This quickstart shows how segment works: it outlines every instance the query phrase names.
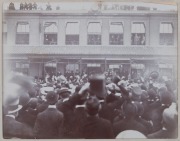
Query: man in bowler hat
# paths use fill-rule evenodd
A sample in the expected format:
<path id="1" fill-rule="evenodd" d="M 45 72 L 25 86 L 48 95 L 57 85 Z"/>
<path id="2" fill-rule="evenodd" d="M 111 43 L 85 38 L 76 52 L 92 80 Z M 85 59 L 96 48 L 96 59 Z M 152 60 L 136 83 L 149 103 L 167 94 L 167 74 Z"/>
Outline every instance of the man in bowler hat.
<path id="1" fill-rule="evenodd" d="M 64 117 L 63 113 L 58 110 L 57 111 L 56 105 L 55 105 L 58 100 L 58 95 L 53 91 L 51 91 L 47 93 L 46 98 L 49 105 L 47 109 L 40 113 L 38 115 L 35 123 L 34 130 L 35 137 L 39 139 L 53 139 L 62 138 L 63 134 L 63 123 Z"/>

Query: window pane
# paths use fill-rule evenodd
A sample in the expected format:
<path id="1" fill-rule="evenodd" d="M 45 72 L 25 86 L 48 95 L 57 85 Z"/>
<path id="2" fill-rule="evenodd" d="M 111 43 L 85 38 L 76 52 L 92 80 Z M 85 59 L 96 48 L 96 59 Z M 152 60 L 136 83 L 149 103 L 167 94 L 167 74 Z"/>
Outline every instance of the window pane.
<path id="1" fill-rule="evenodd" d="M 55 22 L 46 22 L 44 25 L 45 31 L 43 32 L 48 33 L 57 33 L 58 32 L 57 25 Z"/>
<path id="2" fill-rule="evenodd" d="M 93 34 L 89 34 L 88 37 L 88 45 L 101 45 L 101 35 Z"/>
<path id="3" fill-rule="evenodd" d="M 44 34 L 44 44 L 47 45 L 57 45 L 57 34 Z"/>
<path id="4" fill-rule="evenodd" d="M 69 23 L 71 22 L 67 23 L 66 30 L 66 35 L 70 35 L 79 34 L 79 23 L 75 22 Z"/>
<path id="5" fill-rule="evenodd" d="M 77 70 L 79 70 L 79 65 L 77 64 L 67 64 L 66 67 L 66 73 L 67 71 L 74 72 Z"/>
<path id="6" fill-rule="evenodd" d="M 7 23 L 5 22 L 3 22 L 3 32 L 7 32 Z"/>
<path id="7" fill-rule="evenodd" d="M 28 75 L 29 65 L 28 63 L 18 62 L 15 64 L 15 70 L 16 72 L 20 72 L 24 74 Z"/>
<path id="8" fill-rule="evenodd" d="M 114 33 L 110 34 L 109 41 L 110 39 L 110 45 L 123 45 L 123 34 L 112 34 Z"/>
<path id="9" fill-rule="evenodd" d="M 101 32 L 101 24 L 99 22 L 95 22 L 93 23 L 89 23 L 88 26 L 88 33 L 95 33 L 100 34 Z"/>
<path id="10" fill-rule="evenodd" d="M 120 23 L 114 22 L 110 24 L 110 33 L 123 33 L 123 27 L 122 23 Z"/>
<path id="11" fill-rule="evenodd" d="M 173 35 L 172 33 L 160 33 L 160 45 L 173 45 L 174 41 L 172 40 L 174 40 Z"/>
<path id="12" fill-rule="evenodd" d="M 79 35 L 66 35 L 66 45 L 78 45 L 79 43 Z"/>
<path id="13" fill-rule="evenodd" d="M 29 34 L 18 34 L 17 32 L 16 37 L 16 44 L 29 44 Z"/>
<path id="14" fill-rule="evenodd" d="M 168 23 L 164 22 L 165 23 L 161 23 L 160 26 L 160 37 L 159 44 L 162 45 L 173 45 L 174 43 L 173 28 L 172 23 Z"/>
<path id="15" fill-rule="evenodd" d="M 3 44 L 7 44 L 7 32 L 3 32 Z"/>
<path id="16" fill-rule="evenodd" d="M 136 22 L 138 23 L 134 23 L 132 24 L 131 33 L 131 44 L 134 45 L 145 45 L 146 43 L 145 31 L 145 27 L 144 23 L 142 23 Z"/>
<path id="17" fill-rule="evenodd" d="M 146 42 L 145 33 L 132 33 L 131 36 L 131 44 L 134 45 L 145 45 Z"/>
<path id="18" fill-rule="evenodd" d="M 25 22 L 19 22 L 17 25 L 17 33 L 29 33 L 29 23 Z"/>

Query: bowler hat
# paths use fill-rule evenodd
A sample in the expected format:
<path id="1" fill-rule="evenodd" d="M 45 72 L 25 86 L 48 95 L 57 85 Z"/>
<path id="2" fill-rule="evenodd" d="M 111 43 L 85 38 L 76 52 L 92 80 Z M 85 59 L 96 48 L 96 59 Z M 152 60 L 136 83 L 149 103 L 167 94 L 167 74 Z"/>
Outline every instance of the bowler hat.
<path id="1" fill-rule="evenodd" d="M 118 76 L 114 76 L 113 81 L 116 85 L 120 80 L 120 77 Z"/>
<path id="2" fill-rule="evenodd" d="M 172 96 L 170 92 L 166 91 L 167 92 L 159 92 L 160 99 L 161 103 L 167 105 L 171 105 L 172 101 Z"/>
<path id="3" fill-rule="evenodd" d="M 66 92 L 67 93 L 71 93 L 71 92 L 67 87 L 66 89 L 65 87 L 60 89 L 56 92 L 61 95 L 62 94 Z"/>

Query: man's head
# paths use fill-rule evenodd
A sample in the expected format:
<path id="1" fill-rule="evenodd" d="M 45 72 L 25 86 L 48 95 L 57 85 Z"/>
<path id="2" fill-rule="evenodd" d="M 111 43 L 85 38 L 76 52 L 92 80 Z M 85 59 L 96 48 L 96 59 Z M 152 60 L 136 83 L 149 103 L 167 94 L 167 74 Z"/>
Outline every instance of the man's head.
<path id="1" fill-rule="evenodd" d="M 131 99 L 135 101 L 140 101 L 141 99 L 142 91 L 141 87 L 137 84 L 136 83 L 131 85 L 132 91 L 131 90 L 132 94 Z"/>
<path id="2" fill-rule="evenodd" d="M 125 102 L 124 104 L 123 102 L 122 109 L 123 113 L 126 118 L 134 118 L 137 114 L 137 107 L 135 106 L 136 105 L 131 102 Z"/>
<path id="3" fill-rule="evenodd" d="M 58 94 L 57 94 L 53 91 L 49 91 L 51 92 L 48 92 L 46 96 L 47 102 L 51 105 L 57 104 L 55 103 L 57 102 L 59 97 Z"/>
<path id="4" fill-rule="evenodd" d="M 170 92 L 166 91 L 161 91 L 158 93 L 160 98 L 161 103 L 165 105 L 170 106 L 172 102 L 172 94 Z"/>
<path id="5" fill-rule="evenodd" d="M 88 114 L 88 115 L 93 116 L 97 115 L 99 111 L 101 106 L 100 107 L 100 102 L 99 101 L 96 97 L 92 96 L 90 97 L 89 97 L 85 103 L 85 109 Z"/>
<path id="6" fill-rule="evenodd" d="M 162 117 L 163 115 L 163 123 L 165 127 L 168 131 L 172 131 L 177 129 L 178 125 L 177 122 L 178 124 L 178 113 L 176 109 L 176 105 L 174 102 L 170 107 L 165 109 L 163 112 Z"/>
<path id="7" fill-rule="evenodd" d="M 59 96 L 59 98 L 64 99 L 64 98 L 68 98 L 71 94 L 71 92 L 68 88 L 64 87 L 60 89 L 57 91 L 57 92 Z"/>

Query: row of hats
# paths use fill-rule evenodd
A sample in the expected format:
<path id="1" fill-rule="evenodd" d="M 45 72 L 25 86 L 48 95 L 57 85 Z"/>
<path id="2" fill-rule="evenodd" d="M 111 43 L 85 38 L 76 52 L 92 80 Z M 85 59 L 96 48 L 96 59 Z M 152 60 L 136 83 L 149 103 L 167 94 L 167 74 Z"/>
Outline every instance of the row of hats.
<path id="1" fill-rule="evenodd" d="M 44 95 L 47 95 L 49 93 L 47 92 L 54 91 L 59 94 L 61 94 L 66 92 L 71 93 L 71 90 L 67 88 L 63 87 L 65 88 L 59 88 L 61 89 L 57 88 L 59 89 L 54 89 L 54 87 L 43 87 L 40 89 L 40 93 Z"/>

